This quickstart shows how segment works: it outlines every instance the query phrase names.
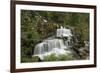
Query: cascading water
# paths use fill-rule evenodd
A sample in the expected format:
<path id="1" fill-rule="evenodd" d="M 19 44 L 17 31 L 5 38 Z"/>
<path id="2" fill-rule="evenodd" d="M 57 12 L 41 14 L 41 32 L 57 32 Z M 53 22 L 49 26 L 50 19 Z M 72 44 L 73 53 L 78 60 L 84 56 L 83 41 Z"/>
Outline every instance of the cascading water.
<path id="1" fill-rule="evenodd" d="M 34 55 L 32 56 L 39 56 L 41 60 L 42 59 L 44 59 L 42 58 L 46 55 L 50 55 L 51 53 L 55 53 L 57 55 L 62 54 L 69 53 L 71 52 L 64 50 L 67 49 L 68 49 L 68 42 L 71 42 L 69 40 L 70 40 L 71 32 L 69 29 L 64 29 L 66 28 L 61 27 L 61 29 L 57 29 L 57 36 L 55 37 L 62 37 L 60 38 L 58 38 L 46 39 L 42 42 L 36 45 L 34 49 Z M 64 41 L 62 38 L 63 37 L 67 37 L 68 39 L 68 40 Z"/>
<path id="2" fill-rule="evenodd" d="M 72 37 L 71 30 L 69 29 L 63 28 L 62 25 L 60 29 L 57 29 L 57 33 L 56 36 L 59 37 L 68 37 L 68 39 L 71 35 Z"/>
<path id="3" fill-rule="evenodd" d="M 61 39 L 53 39 L 51 40 L 46 40 L 41 43 L 37 44 L 35 48 L 34 53 L 35 55 L 40 54 L 44 54 L 45 52 L 49 52 L 53 49 L 55 48 L 62 49 L 66 49 L 67 48 L 64 44 L 63 40 Z"/>

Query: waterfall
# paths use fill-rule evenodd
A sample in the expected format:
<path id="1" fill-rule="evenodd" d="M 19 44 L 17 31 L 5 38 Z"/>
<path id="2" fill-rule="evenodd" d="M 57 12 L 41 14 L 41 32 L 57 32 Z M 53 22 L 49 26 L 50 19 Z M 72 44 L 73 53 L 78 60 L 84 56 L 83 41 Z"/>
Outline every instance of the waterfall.
<path id="1" fill-rule="evenodd" d="M 61 28 L 60 29 L 57 29 L 56 37 L 49 37 L 49 38 L 47 38 L 47 39 L 43 40 L 43 42 L 39 43 L 35 46 L 35 48 L 34 48 L 34 54 L 33 54 L 34 57 L 35 55 L 40 57 L 40 59 L 43 59 L 43 56 L 45 56 L 45 55 L 50 55 L 51 53 L 55 53 L 56 55 L 59 55 L 59 54 L 65 54 L 71 52 L 67 50 L 67 51 L 65 49 L 70 49 L 68 48 L 72 34 L 71 33 L 71 30 L 69 29 L 64 28 L 61 26 Z M 68 39 L 67 40 L 63 40 L 63 37 Z M 60 39 L 59 37 L 61 37 Z M 56 38 L 57 37 L 57 38 Z"/>
<path id="2" fill-rule="evenodd" d="M 59 29 L 57 29 L 56 34 L 57 32 L 56 36 L 59 37 L 68 37 L 72 36 L 71 31 L 70 29 L 67 29 L 61 26 L 61 28 Z"/>
<path id="3" fill-rule="evenodd" d="M 45 52 L 49 52 L 53 50 L 54 48 L 63 49 L 67 48 L 64 44 L 63 40 L 61 39 L 53 39 L 51 40 L 46 40 L 41 43 L 37 44 L 34 50 L 34 55 L 40 54 L 44 54 Z"/>

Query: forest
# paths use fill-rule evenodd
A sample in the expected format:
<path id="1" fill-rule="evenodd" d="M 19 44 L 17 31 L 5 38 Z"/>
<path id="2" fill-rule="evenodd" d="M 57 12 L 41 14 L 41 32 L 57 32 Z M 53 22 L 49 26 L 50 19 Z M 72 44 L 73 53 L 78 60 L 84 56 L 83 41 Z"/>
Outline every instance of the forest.
<path id="1" fill-rule="evenodd" d="M 83 13 L 67 12 L 63 12 L 47 11 L 42 11 L 26 10 L 21 10 L 21 62 L 38 62 L 39 60 L 36 56 L 32 57 L 34 50 L 36 44 L 42 41 L 46 38 L 54 34 L 55 34 L 56 30 L 57 29 L 61 27 L 59 26 L 63 26 L 63 27 L 71 29 L 74 36 L 73 38 L 76 39 L 76 37 L 78 41 L 74 40 L 74 43 L 72 49 L 73 49 L 78 53 L 79 57 L 76 57 L 72 55 L 67 56 L 65 55 L 62 56 L 58 59 L 54 54 L 49 56 L 46 56 L 44 60 L 47 61 L 51 61 L 55 60 L 53 61 L 62 60 L 73 60 L 82 59 L 86 59 L 87 56 L 89 56 L 89 52 L 87 48 L 84 49 L 83 52 L 80 52 L 79 49 L 80 47 L 84 47 L 84 41 L 88 41 L 89 43 L 89 13 Z"/>

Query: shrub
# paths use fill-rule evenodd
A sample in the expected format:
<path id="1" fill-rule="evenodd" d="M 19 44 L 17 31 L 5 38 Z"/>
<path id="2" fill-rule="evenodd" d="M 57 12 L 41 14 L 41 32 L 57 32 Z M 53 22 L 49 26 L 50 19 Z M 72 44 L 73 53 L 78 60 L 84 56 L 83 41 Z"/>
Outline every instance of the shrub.
<path id="1" fill-rule="evenodd" d="M 59 55 L 58 59 L 61 61 L 70 60 L 74 60 L 75 59 L 72 54 L 66 54 L 68 55 L 64 54 L 63 55 Z"/>
<path id="2" fill-rule="evenodd" d="M 57 57 L 54 53 L 53 54 L 45 56 L 44 59 L 44 61 L 57 61 L 58 58 Z"/>
<path id="3" fill-rule="evenodd" d="M 44 61 L 64 61 L 71 60 L 75 60 L 74 56 L 71 54 L 64 54 L 57 56 L 54 54 L 50 54 L 52 55 L 48 55 L 44 57 Z"/>

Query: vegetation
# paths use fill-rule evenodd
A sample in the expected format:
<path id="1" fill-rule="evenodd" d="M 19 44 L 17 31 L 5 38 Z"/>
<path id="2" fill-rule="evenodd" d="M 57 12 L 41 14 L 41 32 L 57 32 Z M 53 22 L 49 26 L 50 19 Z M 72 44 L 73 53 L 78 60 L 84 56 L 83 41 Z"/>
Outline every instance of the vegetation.
<path id="1" fill-rule="evenodd" d="M 38 62 L 39 60 L 40 59 L 36 56 L 35 56 L 31 58 L 27 57 L 22 57 L 21 62 L 25 62 L 23 63 L 30 62 Z"/>
<path id="2" fill-rule="evenodd" d="M 34 58 L 34 62 L 35 61 L 37 61 L 37 59 L 32 57 L 33 51 L 34 53 L 34 48 L 37 43 L 42 41 L 45 38 L 54 34 L 55 34 L 57 28 L 61 27 L 59 26 L 65 26 L 63 27 L 68 28 L 72 29 L 73 35 L 75 36 L 74 39 L 77 38 L 78 40 L 78 45 L 80 45 L 80 47 L 84 45 L 83 42 L 85 41 L 83 40 L 88 41 L 89 41 L 89 14 L 87 13 L 81 13 L 65 12 L 61 12 L 45 11 L 41 11 L 25 10 L 21 10 L 21 62 L 30 62 L 30 60 L 33 61 Z M 58 57 L 57 59 L 55 55 L 52 55 L 45 58 L 46 62 L 51 56 L 51 59 L 50 60 L 58 60 Z M 67 59 L 66 57 L 65 55 L 64 55 L 60 57 L 59 60 L 65 60 L 66 58 L 66 60 L 72 58 L 67 56 Z M 76 41 L 75 39 L 74 41 Z"/>
<path id="3" fill-rule="evenodd" d="M 63 55 L 56 56 L 56 54 L 50 54 L 52 55 L 48 55 L 44 57 L 44 61 L 60 61 L 71 60 L 75 60 L 75 57 L 71 54 L 61 54 Z"/>
<path id="4" fill-rule="evenodd" d="M 44 57 L 44 61 L 57 61 L 58 59 L 56 55 L 54 54 L 52 54 Z"/>

